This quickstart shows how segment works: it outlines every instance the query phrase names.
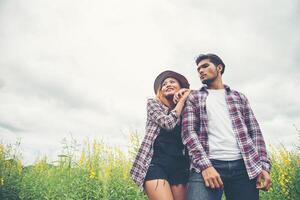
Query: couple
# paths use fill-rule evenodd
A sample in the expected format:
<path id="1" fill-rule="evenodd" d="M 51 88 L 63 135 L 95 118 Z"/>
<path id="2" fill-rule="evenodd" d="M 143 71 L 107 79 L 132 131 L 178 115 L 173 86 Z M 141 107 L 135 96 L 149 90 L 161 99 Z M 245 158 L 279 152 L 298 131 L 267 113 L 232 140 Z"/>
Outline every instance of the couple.
<path id="1" fill-rule="evenodd" d="M 154 83 L 154 91 L 157 99 L 149 99 L 147 105 L 147 114 L 146 133 L 130 172 L 134 181 L 145 191 L 150 200 L 220 200 L 224 190 L 227 200 L 254 200 L 259 199 L 259 189 L 268 191 L 271 183 L 269 172 L 271 167 L 267 154 L 264 140 L 261 131 L 247 99 L 243 94 L 233 90 L 222 82 L 222 75 L 225 69 L 225 65 L 219 56 L 213 54 L 201 54 L 196 58 L 197 70 L 204 86 L 199 90 L 189 90 L 189 83 L 185 77 L 173 71 L 165 71 L 158 75 Z"/>

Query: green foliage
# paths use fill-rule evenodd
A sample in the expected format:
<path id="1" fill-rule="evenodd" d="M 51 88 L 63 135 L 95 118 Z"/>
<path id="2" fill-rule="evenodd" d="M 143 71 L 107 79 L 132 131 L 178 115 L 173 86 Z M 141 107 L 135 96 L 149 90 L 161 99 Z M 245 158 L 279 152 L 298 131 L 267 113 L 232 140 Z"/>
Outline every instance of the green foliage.
<path id="1" fill-rule="evenodd" d="M 112 171 L 111 175 L 108 182 L 108 191 L 107 199 L 114 200 L 137 200 L 146 199 L 145 197 L 139 190 L 133 182 L 128 179 L 129 178 L 123 175 L 125 174 L 122 174 L 123 169 L 120 169 L 123 167 L 119 166 L 121 167 L 115 167 Z"/>
<path id="2" fill-rule="evenodd" d="M 20 142 L 16 142 L 16 144 L 12 145 L 7 145 L 6 147 L 2 144 L 0 144 L 0 199 L 2 200 L 6 200 L 19 199 L 20 186 L 22 175 L 22 165 L 20 159 L 21 155 L 19 152 L 19 148 Z"/>
<path id="3" fill-rule="evenodd" d="M 110 147 L 106 145 L 101 141 L 85 141 L 83 145 L 78 144 L 75 140 L 68 141 L 64 139 L 62 151 L 57 160 L 51 163 L 45 158 L 40 159 L 31 166 L 23 167 L 21 161 L 21 155 L 19 151 L 19 141 L 14 145 L 4 145 L 0 143 L 0 200 L 77 200 L 81 199 L 86 200 L 102 199 L 107 200 L 145 200 L 147 198 L 132 181 L 129 172 L 133 160 L 137 152 L 140 141 L 139 135 L 133 132 L 130 136 L 130 145 L 128 153 L 124 153 L 118 148 Z M 300 199 L 300 155 L 299 148 L 295 151 L 288 151 L 283 148 L 276 150 L 271 148 L 272 171 L 271 175 L 272 179 L 272 186 L 270 192 L 260 192 L 261 200 L 296 200 Z"/>
<path id="4" fill-rule="evenodd" d="M 272 165 L 271 177 L 272 179 L 272 184 L 269 192 L 261 192 L 261 199 L 268 200 L 280 199 L 291 200 L 296 200 L 300 199 L 300 192 L 299 188 L 300 180 L 299 178 L 300 174 L 300 156 L 299 152 L 293 151 L 288 151 L 283 148 L 278 150 L 272 149 L 271 157 Z"/>
<path id="5" fill-rule="evenodd" d="M 62 166 L 50 166 L 44 161 L 36 163 L 31 169 L 28 169 L 23 178 L 20 195 L 21 199 L 103 199 L 103 183 L 100 179 L 94 178 L 89 177 L 88 172 L 84 169 L 73 167 L 70 168 Z"/>

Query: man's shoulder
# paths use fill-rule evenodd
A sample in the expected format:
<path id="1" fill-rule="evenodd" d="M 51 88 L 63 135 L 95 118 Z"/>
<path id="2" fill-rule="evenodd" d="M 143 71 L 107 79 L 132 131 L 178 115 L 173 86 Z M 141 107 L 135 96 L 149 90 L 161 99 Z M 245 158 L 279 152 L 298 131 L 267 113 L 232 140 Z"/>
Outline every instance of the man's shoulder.
<path id="1" fill-rule="evenodd" d="M 196 95 L 200 93 L 200 91 L 198 90 L 191 90 L 190 94 L 192 95 Z"/>
<path id="2" fill-rule="evenodd" d="M 232 95 L 242 100 L 242 101 L 246 101 L 247 99 L 248 98 L 244 95 L 246 94 L 243 94 L 243 93 L 233 89 L 230 89 L 231 95 Z"/>
<path id="3" fill-rule="evenodd" d="M 199 90 L 191 90 L 191 91 L 188 98 L 190 99 L 188 100 L 195 100 L 199 98 L 199 96 L 201 96 L 203 92 Z"/>
<path id="4" fill-rule="evenodd" d="M 191 90 L 191 93 L 190 94 L 195 96 L 197 95 L 199 95 L 197 96 L 202 95 L 206 93 L 200 89 L 196 90 Z"/>

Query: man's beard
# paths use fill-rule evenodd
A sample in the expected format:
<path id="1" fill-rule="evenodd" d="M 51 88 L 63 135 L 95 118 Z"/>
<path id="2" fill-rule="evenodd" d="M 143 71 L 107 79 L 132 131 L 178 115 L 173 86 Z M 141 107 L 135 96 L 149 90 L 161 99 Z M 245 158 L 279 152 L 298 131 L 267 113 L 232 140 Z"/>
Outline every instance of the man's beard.
<path id="1" fill-rule="evenodd" d="M 218 75 L 217 73 L 216 76 L 212 78 L 203 80 L 202 83 L 208 85 L 209 85 L 217 79 Z"/>

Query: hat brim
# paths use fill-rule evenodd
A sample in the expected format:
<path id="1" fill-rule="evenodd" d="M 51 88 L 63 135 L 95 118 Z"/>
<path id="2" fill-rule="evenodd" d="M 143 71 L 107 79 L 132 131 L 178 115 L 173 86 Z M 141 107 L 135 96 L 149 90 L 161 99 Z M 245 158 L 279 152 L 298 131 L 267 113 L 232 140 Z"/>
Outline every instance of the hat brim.
<path id="1" fill-rule="evenodd" d="M 155 94 L 157 93 L 159 88 L 162 83 L 166 78 L 170 78 L 171 77 L 176 79 L 179 83 L 182 89 L 183 88 L 189 88 L 190 86 L 190 85 L 187 79 L 182 75 L 176 72 L 169 70 L 165 70 L 167 71 L 164 71 L 157 76 L 154 82 L 154 90 Z"/>

